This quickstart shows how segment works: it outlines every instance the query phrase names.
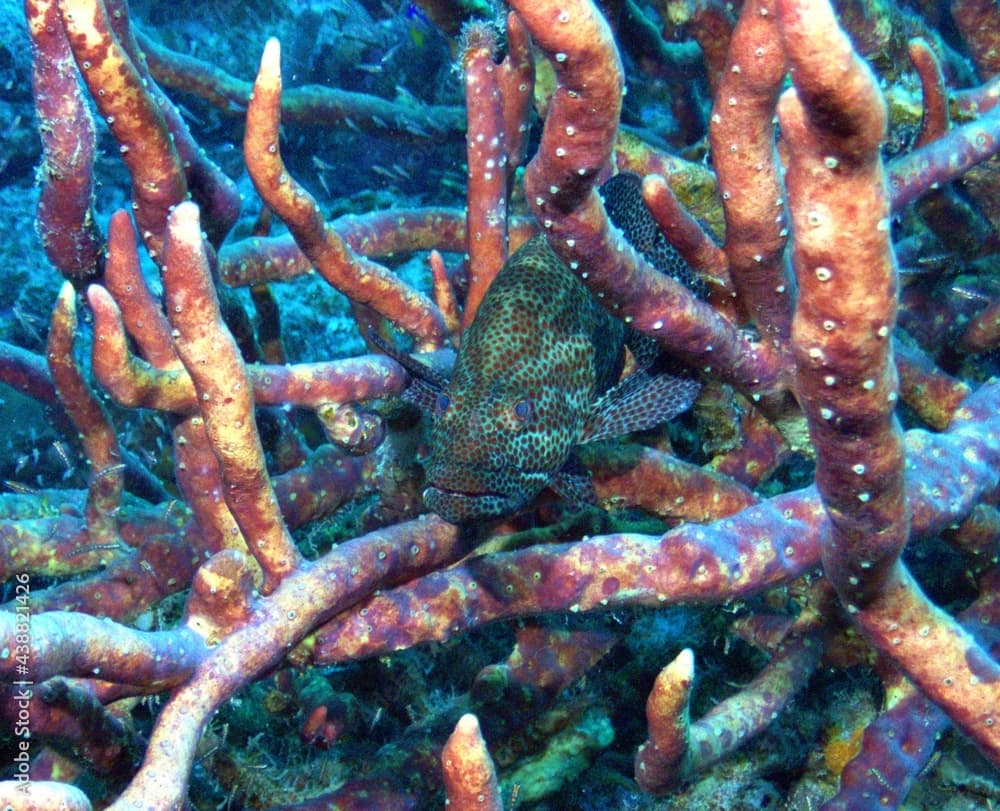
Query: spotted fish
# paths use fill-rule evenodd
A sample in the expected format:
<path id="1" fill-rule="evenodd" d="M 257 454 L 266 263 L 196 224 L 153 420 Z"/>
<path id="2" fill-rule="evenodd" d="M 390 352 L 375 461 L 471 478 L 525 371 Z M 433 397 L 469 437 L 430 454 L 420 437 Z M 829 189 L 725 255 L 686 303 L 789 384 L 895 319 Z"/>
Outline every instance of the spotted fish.
<path id="1" fill-rule="evenodd" d="M 571 451 L 576 445 L 658 425 L 689 408 L 701 387 L 694 379 L 639 371 L 620 381 L 627 338 L 646 340 L 607 313 L 573 272 L 554 253 L 543 236 L 535 236 L 511 257 L 491 284 L 465 334 L 449 380 L 442 380 L 404 356 L 422 394 L 417 399 L 432 410 L 434 417 L 424 502 L 429 509 L 453 523 L 501 517 L 525 507 L 548 485 L 572 504 L 595 501 L 591 480 Z M 612 190 L 611 195 L 639 193 L 632 182 Z M 618 220 L 630 225 L 639 210 L 628 207 Z"/>

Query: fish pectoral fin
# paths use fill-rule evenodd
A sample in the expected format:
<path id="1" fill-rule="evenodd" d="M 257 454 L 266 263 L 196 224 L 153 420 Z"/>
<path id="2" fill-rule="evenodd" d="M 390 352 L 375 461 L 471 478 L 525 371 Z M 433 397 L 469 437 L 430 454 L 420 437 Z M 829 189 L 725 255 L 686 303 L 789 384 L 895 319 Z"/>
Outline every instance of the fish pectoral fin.
<path id="1" fill-rule="evenodd" d="M 595 401 L 584 427 L 581 443 L 585 443 L 616 436 L 634 431 L 649 429 L 669 420 L 688 409 L 697 397 L 701 385 L 697 380 L 664 374 L 653 376 L 640 371 L 626 378 Z"/>
<path id="2" fill-rule="evenodd" d="M 571 454 L 560 470 L 551 477 L 548 484 L 562 499 L 574 507 L 581 508 L 591 506 L 597 503 L 597 497 L 590 474 L 575 455 Z"/>

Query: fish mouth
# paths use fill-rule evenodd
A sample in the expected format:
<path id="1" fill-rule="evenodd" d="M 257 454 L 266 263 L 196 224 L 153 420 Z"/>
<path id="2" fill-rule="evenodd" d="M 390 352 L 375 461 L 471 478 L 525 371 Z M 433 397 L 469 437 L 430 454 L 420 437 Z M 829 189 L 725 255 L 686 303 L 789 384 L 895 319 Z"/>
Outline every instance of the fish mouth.
<path id="1" fill-rule="evenodd" d="M 487 491 L 468 491 L 444 487 L 440 485 L 429 485 L 424 488 L 423 494 L 425 501 L 429 498 L 433 500 L 441 498 L 466 500 L 471 502 L 482 501 L 509 502 L 512 497 L 503 493 Z"/>
<path id="2" fill-rule="evenodd" d="M 468 498 L 476 498 L 480 497 L 489 498 L 496 498 L 500 499 L 507 498 L 505 494 L 487 491 L 466 491 L 458 489 L 444 487 L 440 485 L 428 485 L 424 491 L 425 495 L 432 491 L 435 494 L 440 494 Z"/>
<path id="3" fill-rule="evenodd" d="M 477 492 L 465 491 L 443 487 L 439 485 L 428 485 L 423 492 L 424 505 L 430 510 L 451 523 L 459 523 L 472 520 L 495 518 L 510 512 L 518 506 L 515 498 L 501 493 L 486 491 Z"/>

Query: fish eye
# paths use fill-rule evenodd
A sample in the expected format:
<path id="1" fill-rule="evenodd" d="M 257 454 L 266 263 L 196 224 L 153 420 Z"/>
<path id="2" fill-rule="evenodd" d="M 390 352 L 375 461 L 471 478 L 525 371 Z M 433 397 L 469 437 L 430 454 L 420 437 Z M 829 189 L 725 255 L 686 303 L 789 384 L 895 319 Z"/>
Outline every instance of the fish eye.
<path id="1" fill-rule="evenodd" d="M 446 393 L 442 392 L 437 395 L 435 405 L 436 413 L 440 414 L 447 410 L 450 405 L 450 398 Z"/>
<path id="2" fill-rule="evenodd" d="M 517 401 L 513 407 L 514 416 L 521 422 L 529 422 L 534 416 L 532 401 L 526 398 Z"/>

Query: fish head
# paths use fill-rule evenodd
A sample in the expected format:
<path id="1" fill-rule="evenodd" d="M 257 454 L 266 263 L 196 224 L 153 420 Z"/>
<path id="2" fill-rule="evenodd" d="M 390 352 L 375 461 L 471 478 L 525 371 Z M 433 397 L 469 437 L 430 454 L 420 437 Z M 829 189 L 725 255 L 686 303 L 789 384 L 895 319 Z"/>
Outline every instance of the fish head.
<path id="1" fill-rule="evenodd" d="M 550 362 L 539 365 L 536 354 L 519 359 L 515 354 L 506 354 L 500 374 L 483 374 L 491 366 L 480 359 L 469 365 L 458 363 L 447 388 L 440 394 L 436 405 L 424 500 L 427 507 L 452 523 L 493 518 L 513 513 L 529 503 L 563 465 L 581 433 L 593 386 L 567 386 L 567 376 L 578 376 L 580 368 L 587 368 L 592 349 L 583 339 L 563 343 L 559 350 L 547 349 L 542 355 Z"/>

